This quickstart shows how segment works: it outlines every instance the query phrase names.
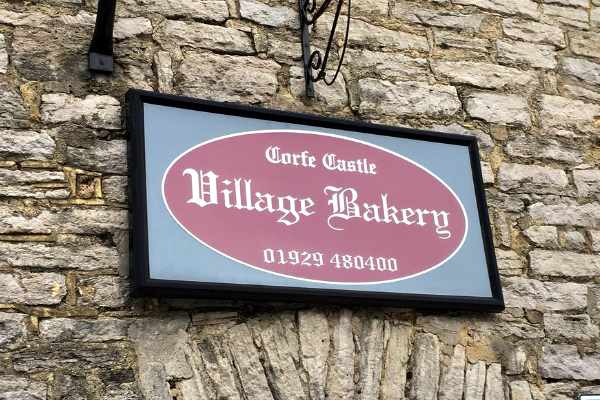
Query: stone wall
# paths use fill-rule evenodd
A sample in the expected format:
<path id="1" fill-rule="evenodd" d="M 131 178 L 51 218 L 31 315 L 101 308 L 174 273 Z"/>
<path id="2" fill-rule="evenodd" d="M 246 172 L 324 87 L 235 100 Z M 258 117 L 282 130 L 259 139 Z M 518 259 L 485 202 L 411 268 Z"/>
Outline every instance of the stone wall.
<path id="1" fill-rule="evenodd" d="M 316 101 L 304 100 L 295 0 L 119 0 L 115 33 L 116 72 L 110 77 L 89 75 L 86 54 L 95 19 L 93 2 L 78 0 L 0 0 L 0 400 L 79 399 L 110 400 L 271 399 L 369 399 L 564 400 L 600 384 L 600 36 L 600 0 L 353 0 L 349 53 L 340 78 L 331 88 L 318 84 Z M 472 134 L 479 139 L 486 188 L 507 308 L 495 316 L 458 312 L 423 313 L 408 309 L 319 307 L 303 305 L 130 298 L 128 294 L 126 141 L 124 95 L 129 87 L 390 124 Z M 330 15 L 314 31 L 317 46 L 324 46 Z"/>

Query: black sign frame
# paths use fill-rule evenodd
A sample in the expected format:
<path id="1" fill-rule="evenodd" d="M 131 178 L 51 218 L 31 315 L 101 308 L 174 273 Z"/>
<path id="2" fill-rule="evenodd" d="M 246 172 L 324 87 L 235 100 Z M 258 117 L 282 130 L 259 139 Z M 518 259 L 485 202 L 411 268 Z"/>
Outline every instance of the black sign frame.
<path id="1" fill-rule="evenodd" d="M 365 305 L 369 306 L 378 305 L 423 309 L 467 310 L 490 312 L 499 312 L 505 308 L 494 249 L 481 171 L 477 139 L 471 136 L 387 126 L 284 111 L 272 110 L 243 105 L 217 102 L 132 89 L 127 92 L 127 117 L 129 169 L 130 245 L 130 274 L 132 281 L 132 292 L 134 296 L 177 297 L 206 298 L 252 301 L 300 302 L 324 304 Z M 249 285 L 150 279 L 149 264 L 146 188 L 144 117 L 144 104 L 151 104 L 266 120 L 301 124 L 324 128 L 359 131 L 372 134 L 468 146 L 479 218 L 492 297 L 481 297 L 374 292 L 256 285 Z"/>

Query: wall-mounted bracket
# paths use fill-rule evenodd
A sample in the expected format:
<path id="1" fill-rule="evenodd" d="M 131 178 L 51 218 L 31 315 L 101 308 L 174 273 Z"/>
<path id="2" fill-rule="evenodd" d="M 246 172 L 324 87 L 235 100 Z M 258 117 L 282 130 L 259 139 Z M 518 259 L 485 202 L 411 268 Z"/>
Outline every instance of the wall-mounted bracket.
<path id="1" fill-rule="evenodd" d="M 88 54 L 88 70 L 96 72 L 112 73 L 113 69 L 113 29 L 115 16 L 116 0 L 99 0 L 98 5 L 95 28 Z"/>
<path id="2" fill-rule="evenodd" d="M 310 45 L 310 33 L 309 28 L 323 15 L 333 0 L 325 0 L 317 10 L 316 0 L 299 0 L 299 9 L 303 62 L 305 83 L 305 92 L 307 97 L 314 97 L 314 82 L 321 81 L 328 85 L 332 85 L 335 81 L 341 69 L 348 41 L 350 21 L 350 14 L 351 0 L 337 0 L 337 4 L 326 48 L 324 54 L 318 49 L 311 52 Z M 327 79 L 326 72 L 334 37 L 344 1 L 347 2 L 346 26 L 343 45 L 336 70 L 333 77 Z"/>

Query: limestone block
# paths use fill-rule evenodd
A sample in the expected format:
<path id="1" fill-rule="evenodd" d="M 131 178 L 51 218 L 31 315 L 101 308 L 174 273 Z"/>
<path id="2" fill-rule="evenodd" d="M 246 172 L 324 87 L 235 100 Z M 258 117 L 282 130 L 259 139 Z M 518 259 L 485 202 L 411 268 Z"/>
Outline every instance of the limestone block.
<path id="1" fill-rule="evenodd" d="M 19 273 L 0 273 L 0 303 L 34 305 L 48 305 L 57 304 L 61 302 L 66 293 L 66 285 L 64 276 L 57 273 L 30 273 L 23 272 Z"/>
<path id="2" fill-rule="evenodd" d="M 564 192 L 569 183 L 566 173 L 562 170 L 534 165 L 527 165 L 507 163 L 502 163 L 499 168 L 498 177 L 498 183 L 501 190 L 514 192 L 560 194 Z"/>
<path id="3" fill-rule="evenodd" d="M 487 63 L 468 61 L 435 61 L 430 64 L 435 75 L 442 79 L 446 79 L 454 84 L 465 84 L 480 88 L 493 89 L 519 88 L 519 89 L 532 87 L 537 84 L 537 78 L 533 72 L 524 72 L 514 68 Z"/>
<path id="4" fill-rule="evenodd" d="M 63 93 L 52 93 L 42 95 L 42 102 L 41 106 L 42 118 L 43 122 L 53 123 L 72 122 L 84 124 L 93 128 L 116 129 L 121 129 L 121 108 L 118 100 L 113 97 L 105 95 L 88 95 L 82 99 Z"/>
<path id="5" fill-rule="evenodd" d="M 585 285 L 576 283 L 565 283 L 543 282 L 537 280 L 518 277 L 508 277 L 503 280 L 504 285 L 503 288 L 504 296 L 507 307 L 518 307 L 543 311 L 555 311 L 584 309 L 587 305 L 587 288 Z"/>
<path id="6" fill-rule="evenodd" d="M 563 31 L 558 26 L 531 21 L 527 21 L 513 18 L 504 18 L 502 21 L 502 26 L 504 34 L 510 38 L 517 39 L 529 42 L 554 45 L 559 48 L 564 48 L 566 43 Z"/>
<path id="7" fill-rule="evenodd" d="M 531 120 L 526 99 L 517 95 L 506 95 L 484 92 L 473 92 L 466 98 L 466 107 L 467 111 L 471 117 L 482 119 L 488 122 L 507 125 L 514 125 L 527 127 L 531 126 Z"/>

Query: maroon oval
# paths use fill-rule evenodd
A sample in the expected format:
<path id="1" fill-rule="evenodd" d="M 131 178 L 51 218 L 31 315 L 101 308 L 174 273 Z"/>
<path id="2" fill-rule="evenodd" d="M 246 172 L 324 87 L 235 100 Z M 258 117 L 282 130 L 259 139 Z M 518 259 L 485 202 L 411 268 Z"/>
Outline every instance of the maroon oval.
<path id="1" fill-rule="evenodd" d="M 244 265 L 286 277 L 327 283 L 358 284 L 377 283 L 405 279 L 425 273 L 443 264 L 457 252 L 466 237 L 468 222 L 462 203 L 446 183 L 418 163 L 384 148 L 359 140 L 325 133 L 281 130 L 247 132 L 220 137 L 200 144 L 185 151 L 172 162 L 163 175 L 163 199 L 171 215 L 186 232 L 211 249 Z M 278 156 L 273 148 L 280 148 Z"/>

